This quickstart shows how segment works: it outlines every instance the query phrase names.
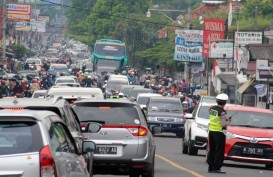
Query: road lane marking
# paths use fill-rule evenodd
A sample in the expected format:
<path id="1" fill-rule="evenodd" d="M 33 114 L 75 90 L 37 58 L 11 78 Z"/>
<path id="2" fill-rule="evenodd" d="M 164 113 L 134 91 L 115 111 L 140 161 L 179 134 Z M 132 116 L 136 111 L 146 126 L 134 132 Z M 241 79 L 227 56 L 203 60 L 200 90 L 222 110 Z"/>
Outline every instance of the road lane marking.
<path id="1" fill-rule="evenodd" d="M 188 169 L 182 166 L 181 166 L 174 162 L 160 155 L 156 154 L 155 156 L 160 159 L 173 166 L 176 168 L 186 172 L 196 177 L 204 177 L 204 176 L 194 171 Z"/>

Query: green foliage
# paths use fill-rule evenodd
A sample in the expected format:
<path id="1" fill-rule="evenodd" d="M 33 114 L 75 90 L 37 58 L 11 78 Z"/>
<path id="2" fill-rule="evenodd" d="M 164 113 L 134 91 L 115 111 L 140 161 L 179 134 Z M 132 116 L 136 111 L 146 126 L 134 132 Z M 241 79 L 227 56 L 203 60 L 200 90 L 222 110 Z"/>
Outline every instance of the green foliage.
<path id="1" fill-rule="evenodd" d="M 15 45 L 9 46 L 12 50 L 13 51 L 15 56 L 14 57 L 18 59 L 20 59 L 24 57 L 27 51 L 27 49 L 24 45 L 16 44 Z"/>

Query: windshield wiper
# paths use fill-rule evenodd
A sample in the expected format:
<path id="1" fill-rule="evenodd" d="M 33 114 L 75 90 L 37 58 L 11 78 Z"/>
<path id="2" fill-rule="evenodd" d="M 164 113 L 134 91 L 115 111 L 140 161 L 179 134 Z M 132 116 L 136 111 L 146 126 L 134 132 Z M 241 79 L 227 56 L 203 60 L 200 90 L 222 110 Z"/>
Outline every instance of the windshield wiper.
<path id="1" fill-rule="evenodd" d="M 80 121 L 83 122 L 87 122 L 85 123 L 91 122 L 100 123 L 101 124 L 105 124 L 105 121 L 95 120 L 87 120 L 85 121 Z"/>
<path id="2" fill-rule="evenodd" d="M 258 128 L 269 129 L 273 129 L 273 127 L 260 127 Z"/>

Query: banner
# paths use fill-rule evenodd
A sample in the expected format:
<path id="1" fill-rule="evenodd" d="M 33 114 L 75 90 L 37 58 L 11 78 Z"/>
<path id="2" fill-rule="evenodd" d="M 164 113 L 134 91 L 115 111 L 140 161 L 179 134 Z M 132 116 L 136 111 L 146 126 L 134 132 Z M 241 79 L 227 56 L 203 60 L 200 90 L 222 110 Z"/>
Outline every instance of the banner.
<path id="1" fill-rule="evenodd" d="M 20 4 L 10 3 L 6 5 L 7 15 L 7 17 L 8 21 L 19 22 L 29 22 L 31 18 L 31 5 L 25 4 Z"/>
<path id="2" fill-rule="evenodd" d="M 199 30 L 176 30 L 176 34 L 175 43 L 176 44 L 175 48 L 174 59 L 175 61 L 190 62 L 201 62 L 203 61 L 202 54 L 202 45 L 203 35 L 203 31 Z"/>
<path id="3" fill-rule="evenodd" d="M 49 22 L 49 16 L 38 16 L 38 21 Z"/>
<path id="4" fill-rule="evenodd" d="M 260 84 L 253 86 L 256 88 L 257 94 L 260 98 L 261 97 L 266 96 L 267 92 L 267 90 L 265 84 Z"/>
<path id="5" fill-rule="evenodd" d="M 38 21 L 31 21 L 31 27 L 32 31 L 37 32 L 46 32 L 46 22 Z"/>
<path id="6" fill-rule="evenodd" d="M 214 42 L 210 42 L 210 58 L 220 58 L 218 59 L 222 58 L 229 59 L 233 58 L 233 42 L 229 41 L 212 41 Z"/>
<path id="7" fill-rule="evenodd" d="M 16 22 L 15 26 L 15 30 L 18 31 L 30 31 L 31 29 L 31 23 L 29 22 Z"/>
<path id="8" fill-rule="evenodd" d="M 225 31 L 225 20 L 219 19 L 204 19 L 204 24 L 203 29 L 204 27 L 203 40 L 203 49 L 202 56 L 208 58 L 210 55 L 210 43 L 211 41 L 215 41 L 219 39 L 224 39 L 225 35 L 224 33 Z"/>

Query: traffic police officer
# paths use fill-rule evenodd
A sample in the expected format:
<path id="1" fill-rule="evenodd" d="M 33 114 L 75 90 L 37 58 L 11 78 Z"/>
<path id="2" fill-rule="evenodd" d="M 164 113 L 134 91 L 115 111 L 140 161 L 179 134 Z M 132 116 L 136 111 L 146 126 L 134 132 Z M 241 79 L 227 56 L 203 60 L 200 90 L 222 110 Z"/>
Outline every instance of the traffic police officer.
<path id="1" fill-rule="evenodd" d="M 225 173 L 227 172 L 221 171 L 222 164 L 223 166 L 224 156 L 225 144 L 226 138 L 224 133 L 223 130 L 225 130 L 228 125 L 230 121 L 230 119 L 227 115 L 227 113 L 224 109 L 224 105 L 225 106 L 228 99 L 229 99 L 227 94 L 222 93 L 216 96 L 216 98 L 217 106 L 212 106 L 209 110 L 210 117 L 209 128 L 209 152 L 207 161 L 209 165 L 208 172 L 211 173 Z"/>

